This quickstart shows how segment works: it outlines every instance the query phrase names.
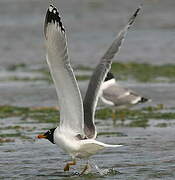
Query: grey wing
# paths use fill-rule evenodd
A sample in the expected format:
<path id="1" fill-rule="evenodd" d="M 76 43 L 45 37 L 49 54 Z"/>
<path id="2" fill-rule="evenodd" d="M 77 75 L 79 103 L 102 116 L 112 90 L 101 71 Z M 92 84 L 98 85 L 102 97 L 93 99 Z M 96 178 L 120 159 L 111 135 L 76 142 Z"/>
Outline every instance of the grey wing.
<path id="1" fill-rule="evenodd" d="M 128 30 L 133 23 L 137 15 L 141 8 L 140 6 L 131 17 L 128 22 L 126 26 L 121 30 L 112 44 L 101 59 L 100 63 L 97 66 L 90 80 L 86 94 L 84 100 L 83 104 L 84 106 L 84 129 L 85 135 L 89 138 L 95 138 L 97 133 L 96 130 L 94 122 L 94 116 L 97 103 L 99 97 L 99 93 L 100 87 L 104 80 L 107 74 L 111 67 L 112 59 L 114 56 L 119 50 L 124 39 L 126 35 Z"/>
<path id="2" fill-rule="evenodd" d="M 134 92 L 126 88 L 124 88 L 116 84 L 117 85 L 113 85 L 109 87 L 108 88 L 103 90 L 102 97 L 106 100 L 111 102 L 116 106 L 122 106 L 126 107 L 133 104 L 137 104 L 141 99 L 142 97 Z"/>
<path id="3" fill-rule="evenodd" d="M 107 96 L 112 97 L 113 96 L 114 98 L 114 96 L 118 99 L 123 96 L 123 95 L 128 93 L 129 90 L 122 87 L 117 84 L 113 84 L 115 85 L 112 85 L 107 88 L 103 90 L 102 95 L 106 97 L 109 97 Z"/>
<path id="4" fill-rule="evenodd" d="M 84 134 L 83 129 L 84 125 L 83 104 L 79 89 L 68 57 L 67 41 L 66 38 L 65 30 L 60 19 L 59 14 L 56 8 L 51 4 L 46 15 L 45 23 L 44 27 L 44 31 L 46 39 L 47 60 L 50 70 L 56 89 L 57 95 L 59 100 L 60 116 L 60 128 L 63 131 L 68 131 L 77 134 Z"/>

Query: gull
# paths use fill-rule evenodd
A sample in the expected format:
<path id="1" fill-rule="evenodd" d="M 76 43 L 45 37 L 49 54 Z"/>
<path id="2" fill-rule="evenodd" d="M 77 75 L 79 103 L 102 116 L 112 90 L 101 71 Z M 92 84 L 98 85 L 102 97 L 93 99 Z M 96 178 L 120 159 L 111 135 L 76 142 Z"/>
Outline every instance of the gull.
<path id="1" fill-rule="evenodd" d="M 111 72 L 108 72 L 108 73 L 103 83 L 100 88 L 100 97 L 99 97 L 103 103 L 104 104 L 108 106 L 112 107 L 112 111 L 113 111 L 112 115 L 112 119 L 115 120 L 115 113 L 116 109 L 121 109 L 129 107 L 133 105 L 134 105 L 147 102 L 147 101 L 151 101 L 151 100 L 147 98 L 142 96 L 130 89 L 126 88 L 123 87 L 118 84 L 114 76 Z"/>
<path id="2" fill-rule="evenodd" d="M 88 159 L 92 155 L 105 148 L 120 147 L 123 145 L 116 145 L 106 144 L 96 140 L 97 133 L 94 122 L 94 116 L 97 103 L 99 95 L 100 86 L 104 80 L 107 73 L 110 69 L 112 63 L 111 58 L 119 49 L 124 38 L 129 28 L 133 23 L 140 9 L 140 6 L 134 14 L 130 19 L 128 23 L 124 28 L 119 34 L 105 54 L 101 59 L 100 63 L 98 64 L 90 82 L 89 85 L 84 102 L 83 102 L 77 82 L 72 68 L 70 62 L 67 45 L 66 32 L 62 22 L 61 21 L 60 15 L 56 7 L 51 4 L 48 9 L 46 14 L 45 21 L 44 30 L 46 49 L 46 57 L 47 61 L 55 86 L 59 104 L 60 112 L 60 122 L 58 127 L 49 130 L 45 133 L 37 136 L 39 139 L 43 138 L 47 139 L 52 143 L 57 145 L 64 151 L 70 155 L 72 159 L 72 162 L 68 162 L 64 168 L 64 171 L 69 171 L 70 167 L 71 166 L 76 164 L 76 158 L 84 159 Z M 84 173 L 88 168 L 88 162 L 80 174 L 80 175 Z"/>

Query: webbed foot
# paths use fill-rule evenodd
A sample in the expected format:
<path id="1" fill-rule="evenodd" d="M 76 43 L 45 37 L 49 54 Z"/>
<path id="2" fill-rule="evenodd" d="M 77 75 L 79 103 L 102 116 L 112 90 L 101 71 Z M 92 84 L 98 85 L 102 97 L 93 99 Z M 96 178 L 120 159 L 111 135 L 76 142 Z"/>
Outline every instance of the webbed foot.
<path id="1" fill-rule="evenodd" d="M 70 166 L 75 165 L 76 165 L 76 160 L 71 161 L 73 162 L 68 162 L 64 168 L 64 171 L 69 171 L 70 167 Z"/>

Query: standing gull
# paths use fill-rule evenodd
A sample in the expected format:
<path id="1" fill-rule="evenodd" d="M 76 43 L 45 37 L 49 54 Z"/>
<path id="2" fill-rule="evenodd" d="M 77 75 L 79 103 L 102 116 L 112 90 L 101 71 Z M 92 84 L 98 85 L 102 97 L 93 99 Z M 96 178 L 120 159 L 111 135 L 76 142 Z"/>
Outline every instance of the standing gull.
<path id="1" fill-rule="evenodd" d="M 46 39 L 47 60 L 49 67 L 55 86 L 59 102 L 60 112 L 60 123 L 58 127 L 51 129 L 44 134 L 38 135 L 38 138 L 46 138 L 52 143 L 57 145 L 66 152 L 72 157 L 73 161 L 66 164 L 63 171 L 68 171 L 71 165 L 76 165 L 76 158 L 87 158 L 92 155 L 105 148 L 110 147 L 119 147 L 123 145 L 112 145 L 103 143 L 96 140 L 95 141 L 96 133 L 94 122 L 94 115 L 97 102 L 99 94 L 99 88 L 105 77 L 110 68 L 111 64 L 110 56 L 112 56 L 114 50 L 113 45 L 106 53 L 97 67 L 97 71 L 95 73 L 95 78 L 91 81 L 89 86 L 94 86 L 90 92 L 88 89 L 84 103 L 84 108 L 79 88 L 72 69 L 69 58 L 68 53 L 66 36 L 65 29 L 61 21 L 57 8 L 52 5 L 50 5 L 47 11 L 44 28 L 45 39 Z M 129 21 L 127 25 L 120 33 L 117 38 L 114 42 L 118 50 L 125 35 L 128 29 L 133 22 L 140 8 L 139 7 Z M 88 166 L 87 164 L 81 174 L 85 172 Z"/>
<path id="2" fill-rule="evenodd" d="M 111 106 L 113 111 L 112 116 L 113 120 L 115 120 L 115 113 L 116 109 L 120 109 L 129 107 L 140 103 L 144 103 L 148 101 L 150 101 L 151 100 L 147 98 L 142 96 L 131 90 L 123 87 L 119 85 L 111 72 L 108 72 L 108 73 L 103 83 L 100 88 L 100 98 L 103 103 L 108 106 Z"/>

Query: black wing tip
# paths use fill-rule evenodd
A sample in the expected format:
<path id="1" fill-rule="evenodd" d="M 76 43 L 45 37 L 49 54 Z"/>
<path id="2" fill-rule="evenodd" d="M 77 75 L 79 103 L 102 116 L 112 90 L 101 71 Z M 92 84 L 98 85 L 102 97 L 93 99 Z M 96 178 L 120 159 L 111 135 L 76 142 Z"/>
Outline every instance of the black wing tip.
<path id="1" fill-rule="evenodd" d="M 144 103 L 148 101 L 149 101 L 149 99 L 144 97 L 141 97 L 140 101 L 138 102 L 140 103 Z"/>
<path id="2" fill-rule="evenodd" d="M 135 12 L 133 16 L 136 17 L 142 8 L 143 5 L 141 3 Z"/>
<path id="3" fill-rule="evenodd" d="M 57 23 L 59 26 L 62 32 L 65 32 L 65 29 L 61 21 L 60 15 L 56 7 L 52 4 L 50 4 L 48 9 L 47 12 L 45 20 L 45 26 L 47 26 L 47 24 L 52 23 Z"/>
<path id="4" fill-rule="evenodd" d="M 136 10 L 132 16 L 129 21 L 129 25 L 132 25 L 135 20 L 135 19 L 139 13 L 142 7 L 142 4 L 140 4 L 138 8 Z"/>

